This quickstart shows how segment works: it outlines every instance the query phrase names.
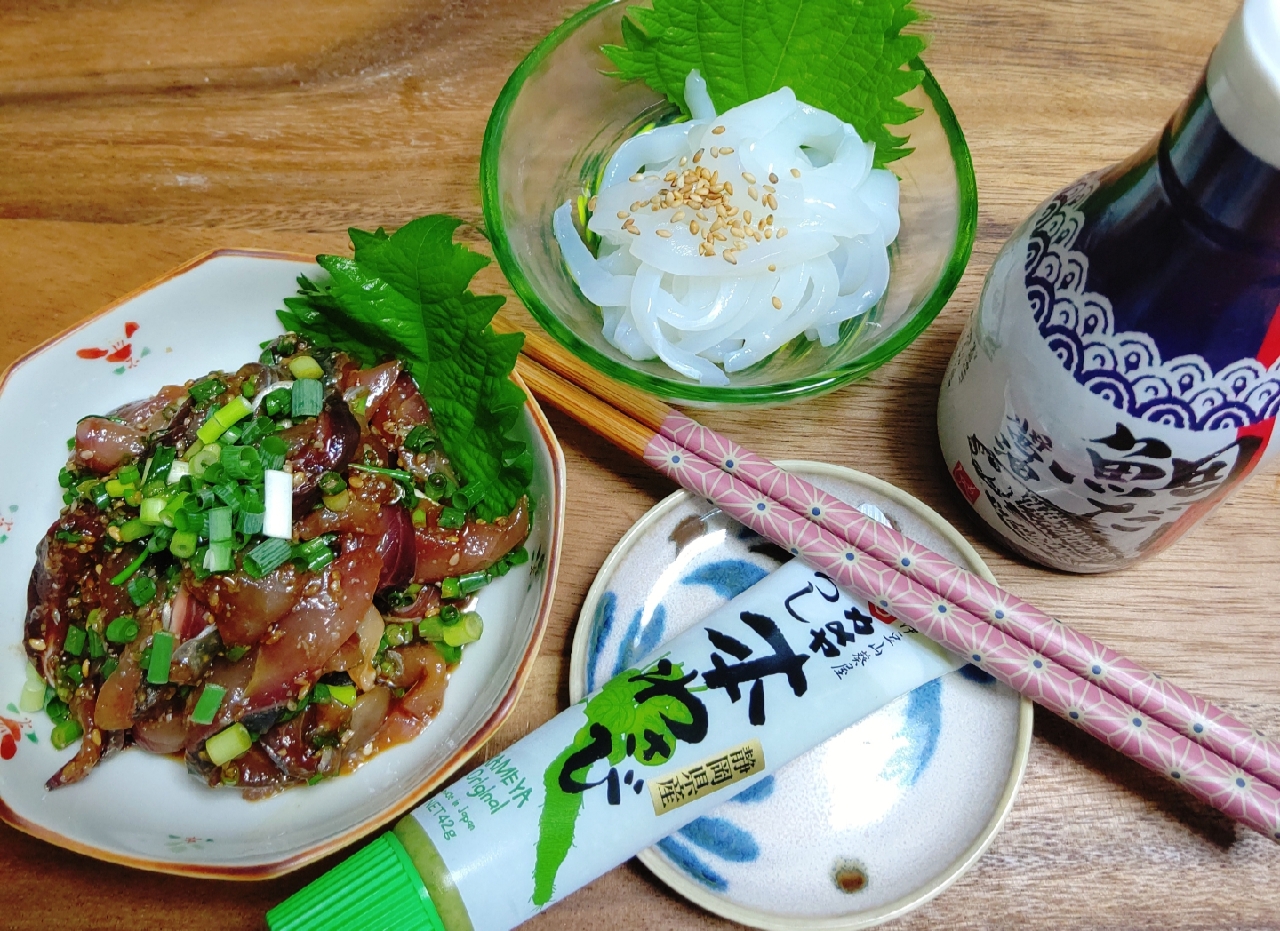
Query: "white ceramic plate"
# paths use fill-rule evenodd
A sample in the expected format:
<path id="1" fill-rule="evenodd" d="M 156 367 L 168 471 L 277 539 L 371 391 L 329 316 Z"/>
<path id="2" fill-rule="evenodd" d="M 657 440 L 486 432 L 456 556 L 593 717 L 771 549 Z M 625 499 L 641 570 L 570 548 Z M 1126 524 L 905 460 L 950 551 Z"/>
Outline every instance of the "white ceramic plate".
<path id="1" fill-rule="evenodd" d="M 549 614 L 558 563 L 564 499 L 564 466 L 561 451 L 541 411 L 530 399 L 519 429 L 534 453 L 534 520 L 527 546 L 533 559 L 481 591 L 479 610 L 488 622 L 482 640 L 468 648 L 450 683 L 441 713 L 417 739 L 376 756 L 353 774 L 251 803 L 234 791 L 211 790 L 188 775 L 180 762 L 131 749 L 101 765 L 81 783 L 48 793 L 43 784 L 75 750 L 55 751 L 49 742 L 51 725 L 44 713 L 20 714 L 17 705 L 27 662 L 21 642 L 34 549 L 62 507 L 56 477 L 79 417 L 102 412 L 215 369 L 235 369 L 260 355 L 259 343 L 282 332 L 274 312 L 296 291 L 296 276 L 320 271 L 307 257 L 224 250 L 203 255 L 121 300 L 17 361 L 0 382 L 0 532 L 0 817 L 13 826 L 66 848 L 139 868 L 223 878 L 262 878 L 278 875 L 331 853 L 404 812 L 449 778 L 488 738 L 509 713 L 529 673 Z"/>
<path id="2" fill-rule="evenodd" d="M 974 667 L 966 667 L 900 697 L 724 805 L 640 854 L 640 860 L 673 890 L 719 915 L 753 926 L 772 929 L 858 929 L 899 916 L 942 892 L 979 858 L 1007 815 L 1024 770 L 1032 733 L 1032 704 Z M 616 670 L 692 625 L 778 566 L 785 553 L 683 490 L 660 502 L 627 533 L 601 568 L 585 602 L 573 644 L 570 695 L 574 701 L 603 684 Z M 813 462 L 783 462 L 785 466 L 849 503 L 877 508 L 903 533 L 994 582 L 975 550 L 935 512 L 897 488 L 853 470 Z"/>

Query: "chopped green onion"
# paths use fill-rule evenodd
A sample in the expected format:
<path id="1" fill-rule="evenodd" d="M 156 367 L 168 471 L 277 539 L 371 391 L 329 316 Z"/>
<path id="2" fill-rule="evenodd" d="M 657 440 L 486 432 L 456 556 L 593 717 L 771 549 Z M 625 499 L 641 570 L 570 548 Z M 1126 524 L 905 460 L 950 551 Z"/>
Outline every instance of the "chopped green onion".
<path id="1" fill-rule="evenodd" d="M 202 442 L 209 444 L 215 442 L 230 428 L 252 412 L 252 405 L 241 396 L 236 396 L 216 411 L 210 419 L 197 432 L 197 436 Z"/>
<path id="2" fill-rule="evenodd" d="M 318 380 L 311 377 L 295 380 L 292 391 L 292 417 L 296 420 L 304 418 L 317 416 L 323 408 L 323 384 Z"/>
<path id="3" fill-rule="evenodd" d="M 211 542 L 205 554 L 202 567 L 211 572 L 226 572 L 234 570 L 235 566 L 233 547 L 231 542 L 224 541 L 220 542 Z"/>
<path id="4" fill-rule="evenodd" d="M 511 566 L 517 566 L 522 565 L 528 562 L 530 557 L 528 552 L 522 545 L 507 555 L 507 560 Z"/>
<path id="5" fill-rule="evenodd" d="M 234 664 L 243 658 L 249 651 L 249 647 L 241 645 L 230 648 L 225 652 L 225 656 L 228 662 Z"/>
<path id="6" fill-rule="evenodd" d="M 336 513 L 340 513 L 346 510 L 350 503 L 350 491 L 345 489 L 336 495 L 322 497 L 323 505 L 330 511 Z"/>
<path id="7" fill-rule="evenodd" d="M 425 640 L 434 641 L 439 641 L 444 639 L 444 632 L 445 628 L 439 615 L 433 615 L 422 619 L 418 625 L 418 632 L 420 637 Z"/>
<path id="8" fill-rule="evenodd" d="M 108 678 L 115 672 L 118 667 L 119 661 L 116 657 L 110 656 L 104 662 L 101 669 L 101 675 L 104 680 Z"/>
<path id="9" fill-rule="evenodd" d="M 180 559 L 190 559 L 194 554 L 198 545 L 198 538 L 194 532 L 186 531 L 177 531 L 174 535 L 169 548 L 172 555 Z"/>
<path id="10" fill-rule="evenodd" d="M 262 440 L 260 447 L 262 454 L 262 464 L 265 470 L 278 470 L 284 465 L 288 451 L 288 444 L 278 436 L 268 436 Z"/>
<path id="11" fill-rule="evenodd" d="M 176 448 L 169 446 L 160 445 L 156 447 L 155 452 L 148 466 L 146 478 L 148 482 L 155 481 L 167 481 L 171 468 L 176 459 Z"/>
<path id="12" fill-rule="evenodd" d="M 64 466 L 59 472 L 58 479 L 60 487 L 68 490 L 78 484 L 79 478 L 77 474 Z"/>
<path id="13" fill-rule="evenodd" d="M 464 527 L 466 520 L 466 516 L 465 511 L 452 507 L 442 508 L 437 518 L 437 525 L 442 528 L 449 529 L 458 529 Z"/>
<path id="14" fill-rule="evenodd" d="M 210 378 L 195 384 L 188 388 L 188 395 L 198 403 L 204 403 L 221 394 L 226 390 L 225 384 L 216 378 Z"/>
<path id="15" fill-rule="evenodd" d="M 204 689 L 196 703 L 196 710 L 191 712 L 191 724 L 211 724 L 218 715 L 219 708 L 223 707 L 223 698 L 227 697 L 227 690 L 223 686 L 210 683 Z"/>
<path id="16" fill-rule="evenodd" d="M 479 639 L 483 630 L 483 622 L 480 616 L 472 611 L 463 615 L 463 620 L 459 623 L 445 627 L 443 631 L 443 639 L 448 646 L 459 647 L 467 643 L 473 642 Z"/>
<path id="17" fill-rule="evenodd" d="M 147 681 L 154 685 L 162 685 L 168 683 L 170 676 L 170 666 L 175 639 L 173 634 L 165 631 L 160 631 L 153 636 L 150 659 L 147 670 Z"/>
<path id="18" fill-rule="evenodd" d="M 426 513 L 424 509 L 420 508 L 414 508 L 411 514 L 412 523 L 414 527 L 425 527 L 426 523 Z"/>
<path id="19" fill-rule="evenodd" d="M 207 740 L 205 744 L 205 750 L 214 766 L 221 766 L 237 758 L 251 748 L 253 738 L 243 724 L 237 722 Z"/>
<path id="20" fill-rule="evenodd" d="M 390 623 L 385 626 L 384 632 L 384 636 L 388 645 L 392 647 L 405 645 L 411 642 L 413 638 L 413 624 L 406 624 Z"/>
<path id="21" fill-rule="evenodd" d="M 442 580 L 440 584 L 441 594 L 442 599 L 451 600 L 461 597 L 459 585 L 459 580 L 455 577 L 450 577 Z"/>
<path id="22" fill-rule="evenodd" d="M 128 566 L 110 580 L 110 584 L 117 586 L 122 585 L 140 569 L 149 554 L 145 548 Z"/>
<path id="23" fill-rule="evenodd" d="M 66 720 L 69 715 L 69 706 L 57 697 L 50 699 L 45 706 L 45 711 L 49 718 L 56 724 Z"/>
<path id="24" fill-rule="evenodd" d="M 221 444 L 225 447 L 240 442 L 241 438 L 241 429 L 237 426 L 232 426 L 225 430 L 220 439 Z"/>
<path id="25" fill-rule="evenodd" d="M 323 377 L 324 371 L 317 361 L 309 355 L 302 355 L 291 360 L 288 364 L 289 369 L 296 379 L 303 380 L 317 380 Z"/>
<path id="26" fill-rule="evenodd" d="M 323 474 L 319 481 L 319 488 L 323 496 L 328 497 L 335 496 L 347 489 L 347 482 L 336 472 L 328 471 Z"/>
<path id="27" fill-rule="evenodd" d="M 238 532 L 246 536 L 251 536 L 261 533 L 264 520 L 264 515 L 260 512 L 240 511 L 236 517 L 236 528 Z"/>
<path id="28" fill-rule="evenodd" d="M 178 459 L 169 468 L 167 476 L 165 480 L 167 485 L 172 485 L 178 483 L 182 477 L 190 474 L 190 466 L 187 461 Z"/>
<path id="29" fill-rule="evenodd" d="M 147 544 L 147 551 L 153 553 L 161 552 L 167 548 L 174 532 L 172 528 L 158 525 L 155 529 Z"/>
<path id="30" fill-rule="evenodd" d="M 287 540 L 279 538 L 271 538 L 260 543 L 250 551 L 244 558 L 243 565 L 246 572 L 253 577 L 260 578 L 273 571 L 291 557 L 293 548 Z"/>
<path id="31" fill-rule="evenodd" d="M 330 697 L 347 707 L 353 707 L 357 696 L 357 691 L 354 685 L 329 685 L 328 690 Z"/>
<path id="32" fill-rule="evenodd" d="M 263 400 L 262 405 L 265 414 L 269 417 L 276 418 L 292 409 L 292 392 L 290 387 L 285 386 L 274 390 L 267 394 Z"/>
<path id="33" fill-rule="evenodd" d="M 450 665 L 455 665 L 460 661 L 462 653 L 461 647 L 452 646 L 442 642 L 433 644 L 438 653 L 439 652 L 442 658 Z"/>
<path id="34" fill-rule="evenodd" d="M 112 498 L 122 498 L 127 494 L 131 487 L 126 485 L 118 479 L 110 479 L 105 484 L 107 495 Z"/>
<path id="35" fill-rule="evenodd" d="M 441 472 L 435 472 L 430 475 L 427 481 L 429 486 L 436 491 L 443 491 L 449 484 L 448 476 Z"/>
<path id="36" fill-rule="evenodd" d="M 65 634 L 64 647 L 65 652 L 77 657 L 81 656 L 86 645 L 86 632 L 83 628 L 76 626 L 69 626 Z"/>
<path id="37" fill-rule="evenodd" d="M 88 482 L 79 486 L 83 492 L 94 504 L 97 509 L 104 512 L 110 505 L 110 496 L 106 489 L 106 483 L 100 482 Z"/>
<path id="38" fill-rule="evenodd" d="M 19 711 L 26 713 L 32 713 L 45 709 L 47 692 L 46 683 L 32 664 L 28 661 L 26 669 L 26 676 L 19 700 Z"/>
<path id="39" fill-rule="evenodd" d="M 83 735 L 83 730 L 79 722 L 71 718 L 67 718 L 56 726 L 51 732 L 50 741 L 55 750 L 62 750 L 68 747 Z"/>
<path id="40" fill-rule="evenodd" d="M 160 525 L 163 521 L 163 512 L 168 502 L 166 498 L 160 497 L 145 497 L 140 506 L 139 520 L 143 523 L 150 525 Z"/>
<path id="41" fill-rule="evenodd" d="M 108 641 L 115 643 L 129 643 L 137 638 L 139 631 L 139 623 L 132 617 L 127 615 L 116 618 L 107 625 L 105 634 Z"/>
<path id="42" fill-rule="evenodd" d="M 91 628 L 87 633 L 90 658 L 97 659 L 104 657 L 106 653 L 105 647 L 101 636 L 97 631 Z"/>
<path id="43" fill-rule="evenodd" d="M 150 576 L 136 575 L 128 582 L 127 591 L 131 600 L 137 607 L 141 607 L 149 603 L 155 598 L 157 591 L 156 583 Z"/>
<path id="44" fill-rule="evenodd" d="M 203 476 L 208 469 L 220 460 L 221 448 L 218 443 L 210 442 L 189 458 L 189 474 L 198 478 Z"/>
<path id="45" fill-rule="evenodd" d="M 484 571 L 476 571 L 461 575 L 458 579 L 459 590 L 463 596 L 471 594 L 483 587 L 489 580 L 488 574 Z"/>
<path id="46" fill-rule="evenodd" d="M 410 452 L 424 453 L 432 450 L 436 447 L 437 440 L 432 430 L 428 427 L 421 425 L 412 428 L 404 440 L 404 449 Z"/>
<path id="47" fill-rule="evenodd" d="M 440 614 L 441 620 L 444 625 L 451 625 L 458 622 L 461 618 L 461 611 L 454 605 L 448 604 L 442 606 Z"/>
<path id="48" fill-rule="evenodd" d="M 212 509 L 208 512 L 209 526 L 207 537 L 211 543 L 218 543 L 233 540 L 233 511 L 231 507 L 218 507 Z"/>
<path id="49" fill-rule="evenodd" d="M 312 571 L 318 571 L 333 561 L 334 555 L 330 547 L 332 536 L 327 535 L 315 538 L 299 545 L 293 549 L 292 558 L 302 560 L 308 569 Z"/>
<path id="50" fill-rule="evenodd" d="M 413 482 L 413 476 L 405 470 L 393 469 L 383 467 L 353 462 L 349 464 L 349 468 L 375 474 L 383 475 L 391 478 L 397 481 L 408 482 Z"/>
<path id="51" fill-rule="evenodd" d="M 256 381 L 252 376 L 243 380 L 241 386 L 241 394 L 248 400 L 252 400 L 256 393 Z"/>

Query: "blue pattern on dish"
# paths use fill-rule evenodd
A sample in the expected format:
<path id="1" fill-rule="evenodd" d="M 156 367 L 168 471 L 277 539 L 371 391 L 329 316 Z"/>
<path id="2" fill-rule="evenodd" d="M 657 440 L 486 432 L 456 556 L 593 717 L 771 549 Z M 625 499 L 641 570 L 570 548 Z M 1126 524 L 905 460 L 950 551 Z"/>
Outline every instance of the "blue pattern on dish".
<path id="1" fill-rule="evenodd" d="M 727 602 L 768 576 L 769 571 L 753 563 L 743 560 L 734 559 L 716 561 L 698 567 L 682 579 L 684 585 L 703 585 L 711 588 Z"/>
<path id="2" fill-rule="evenodd" d="M 763 801 L 772 795 L 775 787 L 774 777 L 770 774 L 736 795 L 731 801 L 743 804 L 753 804 Z"/>
<path id="3" fill-rule="evenodd" d="M 914 785 L 933 757 L 941 727 L 941 679 L 935 679 L 909 692 L 906 720 L 898 735 L 907 739 L 908 745 L 895 751 L 882 771 L 882 777 L 898 780 L 902 786 Z"/>
<path id="4" fill-rule="evenodd" d="M 727 891 L 729 884 L 725 879 L 704 863 L 688 848 L 670 836 L 658 842 L 656 846 L 676 865 L 690 877 L 717 892 Z"/>

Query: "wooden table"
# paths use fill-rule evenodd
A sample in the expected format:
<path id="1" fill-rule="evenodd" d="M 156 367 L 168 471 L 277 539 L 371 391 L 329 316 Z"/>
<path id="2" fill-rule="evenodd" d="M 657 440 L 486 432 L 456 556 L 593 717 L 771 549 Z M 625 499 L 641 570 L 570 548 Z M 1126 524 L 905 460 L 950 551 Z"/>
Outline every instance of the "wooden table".
<path id="1" fill-rule="evenodd" d="M 396 227 L 421 213 L 445 210 L 478 220 L 477 160 L 487 114 L 509 72 L 536 41 L 579 5 L 570 0 L 280 0 L 257 4 L 241 0 L 43 0 L 0 4 L 0 365 L 183 259 L 215 246 L 255 246 L 315 252 L 344 250 L 348 225 Z M 707 422 L 768 455 L 823 459 L 869 471 L 922 498 L 976 539 L 981 535 L 951 487 L 937 449 L 933 414 L 941 373 L 998 246 L 1041 198 L 1086 171 L 1128 154 L 1155 133 L 1191 88 L 1236 0 L 918 0 L 931 13 L 929 61 L 966 131 L 982 195 L 978 239 L 968 271 L 949 306 L 917 342 L 867 381 L 814 402 L 776 411 L 707 415 Z M 1024 786 L 1007 825 L 977 867 L 942 896 L 896 924 L 897 928 L 1280 928 L 1280 851 L 1051 717 L 1041 714 Z M 1023 596 L 1262 727 L 1280 727 L 1280 639 L 1274 633 L 1280 596 L 1280 534 L 1273 531 L 1280 479 L 1260 476 L 1190 538 L 1145 565 L 1109 577 L 1071 578 L 1023 565 L 979 543 L 1000 580 Z M 79 857 L 0 826 L 0 928 L 62 927 L 223 929 L 263 927 L 263 912 L 334 861 L 268 883 L 205 882 L 137 872 Z M 672 486 L 575 424 L 552 414 L 570 466 L 566 542 L 557 606 L 532 682 L 489 750 L 506 745 L 547 719 L 567 702 L 568 643 L 586 588 L 615 540 Z M 689 905 L 633 864 L 617 869 L 529 924 L 537 928 L 720 928 L 732 926 Z M 492 268 L 482 286 L 507 290 Z"/>

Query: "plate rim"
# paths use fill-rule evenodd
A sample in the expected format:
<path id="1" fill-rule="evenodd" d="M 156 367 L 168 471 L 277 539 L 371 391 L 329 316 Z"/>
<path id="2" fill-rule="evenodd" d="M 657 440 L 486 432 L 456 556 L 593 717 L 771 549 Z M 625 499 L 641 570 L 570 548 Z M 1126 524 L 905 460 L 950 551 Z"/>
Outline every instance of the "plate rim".
<path id="1" fill-rule="evenodd" d="M 403 815 L 447 781 L 481 749 L 509 717 L 528 682 L 550 621 L 562 555 L 566 490 L 566 468 L 563 451 L 545 415 L 525 383 L 513 371 L 512 377 L 526 394 L 526 410 L 549 453 L 554 516 L 546 561 L 547 578 L 535 617 L 533 630 L 510 685 L 481 727 L 450 754 L 445 763 L 394 804 L 342 833 L 291 855 L 265 863 L 244 865 L 218 864 L 210 865 L 187 861 L 169 861 L 110 851 L 58 833 L 13 811 L 0 794 L 0 820 L 19 831 L 63 849 L 114 864 L 152 872 L 207 879 L 250 881 L 275 879 L 337 852 Z M 20 355 L 0 372 L 0 395 L 7 389 L 12 375 L 23 365 L 75 335 L 85 327 L 160 286 L 220 257 L 236 257 L 274 261 L 300 262 L 315 265 L 315 255 L 278 250 L 224 247 L 208 250 L 172 268 L 100 308 Z"/>
<path id="2" fill-rule="evenodd" d="M 659 880 L 677 894 L 712 913 L 748 926 L 774 931 L 860 931 L 904 915 L 937 897 L 969 871 L 990 847 L 1010 813 L 1026 771 L 1033 736 L 1034 702 L 1021 695 L 1012 766 L 991 818 L 965 850 L 928 883 L 890 903 L 850 916 L 800 916 L 754 910 L 710 891 L 673 866 L 652 846 L 640 852 L 636 857 Z M 652 524 L 695 495 L 679 488 L 646 511 L 619 540 L 600 567 L 584 599 L 574 631 L 569 674 L 570 702 L 584 697 L 590 622 L 583 624 L 583 618 L 591 618 L 607 588 L 607 582 L 636 541 Z M 824 462 L 798 459 L 777 459 L 774 464 L 788 470 L 827 475 L 864 486 L 915 512 L 958 550 L 986 581 L 996 583 L 996 578 L 976 550 L 958 530 L 930 506 L 892 484 L 852 468 Z"/>

